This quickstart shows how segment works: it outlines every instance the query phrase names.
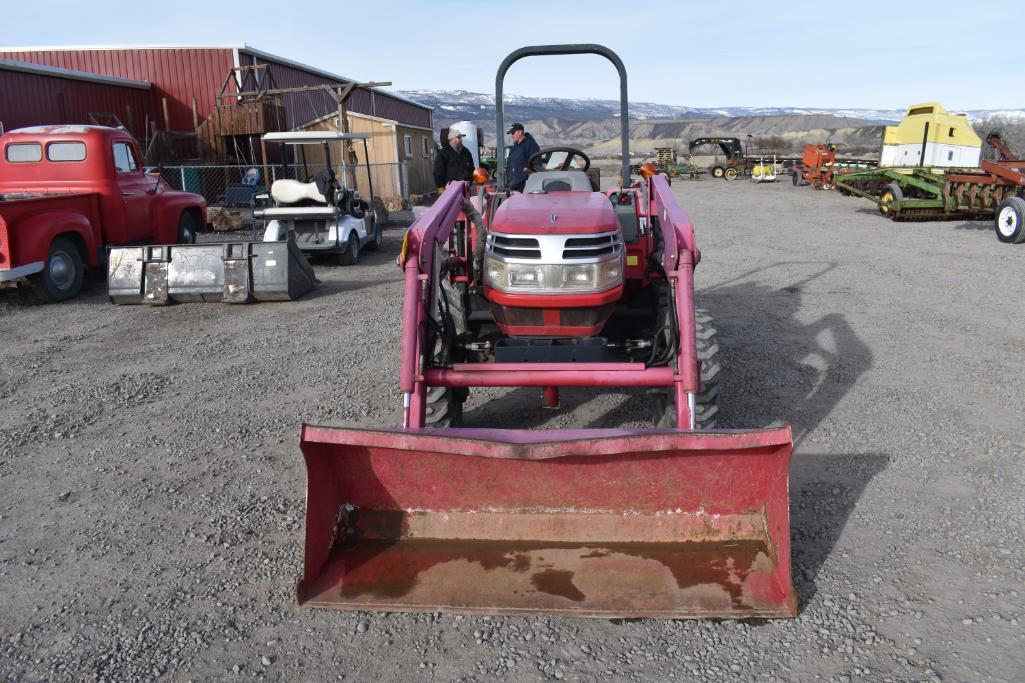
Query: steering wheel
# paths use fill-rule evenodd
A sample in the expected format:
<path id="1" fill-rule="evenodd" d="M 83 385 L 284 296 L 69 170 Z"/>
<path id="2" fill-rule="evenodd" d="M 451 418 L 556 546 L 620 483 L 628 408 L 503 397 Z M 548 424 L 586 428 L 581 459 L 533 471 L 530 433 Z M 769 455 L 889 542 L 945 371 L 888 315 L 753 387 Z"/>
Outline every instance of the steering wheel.
<path id="1" fill-rule="evenodd" d="M 529 172 L 538 172 L 548 170 L 578 170 L 587 171 L 590 166 L 590 159 L 585 153 L 578 149 L 569 147 L 549 147 L 539 150 L 528 159 L 527 166 Z M 556 153 L 565 153 L 566 157 L 554 168 L 548 167 L 549 162 Z M 583 167 L 573 164 L 576 158 L 582 159 Z"/>

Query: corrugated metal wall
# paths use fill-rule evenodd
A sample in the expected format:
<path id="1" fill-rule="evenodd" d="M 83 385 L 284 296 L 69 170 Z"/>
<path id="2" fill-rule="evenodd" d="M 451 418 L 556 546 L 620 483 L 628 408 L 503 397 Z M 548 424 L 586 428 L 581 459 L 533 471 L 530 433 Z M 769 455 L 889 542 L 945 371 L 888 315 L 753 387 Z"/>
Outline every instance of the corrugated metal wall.
<path id="1" fill-rule="evenodd" d="M 0 69 L 0 120 L 5 130 L 34 125 L 63 124 L 87 124 L 89 112 L 115 114 L 133 133 L 142 136 L 146 114 L 152 116 L 150 91 L 137 88 L 89 82 L 46 75 Z M 130 120 L 128 106 L 131 112 Z"/>
<path id="2" fill-rule="evenodd" d="M 229 70 L 234 64 L 233 51 L 229 49 L 191 49 L 115 49 L 14 52 L 0 52 L 0 58 L 45 65 L 136 80 L 149 81 L 153 86 L 150 92 L 152 115 L 157 117 L 158 127 L 164 130 L 162 99 L 167 97 L 171 128 L 178 131 L 193 131 L 192 98 L 196 99 L 200 122 L 213 111 L 217 94 Z"/>
<path id="3" fill-rule="evenodd" d="M 431 127 L 431 110 L 389 96 L 383 92 L 358 89 L 350 95 L 346 104 L 349 111 L 380 117 L 415 126 Z M 292 93 L 284 95 L 288 118 L 288 127 L 295 128 L 318 118 L 337 111 L 337 106 L 332 98 L 325 93 Z M 319 85 L 338 81 L 290 65 L 243 52 L 239 53 L 241 65 L 270 64 L 276 88 L 286 88 Z"/>

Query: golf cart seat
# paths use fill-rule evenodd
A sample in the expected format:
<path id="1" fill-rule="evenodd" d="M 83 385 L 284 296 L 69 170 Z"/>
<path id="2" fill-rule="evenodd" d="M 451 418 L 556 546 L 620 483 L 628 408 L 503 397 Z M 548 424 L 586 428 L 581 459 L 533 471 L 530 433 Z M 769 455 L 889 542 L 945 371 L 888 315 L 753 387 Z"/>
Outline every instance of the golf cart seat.
<path id="1" fill-rule="evenodd" d="M 567 191 L 592 191 L 592 186 L 587 174 L 583 171 L 575 170 L 554 170 L 535 172 L 527 178 L 524 188 L 524 193 L 533 193 Z"/>
<path id="2" fill-rule="evenodd" d="M 295 204 L 307 200 L 327 204 L 327 199 L 318 190 L 316 182 L 305 183 L 290 179 L 280 179 L 273 182 L 271 189 L 271 196 L 277 204 Z"/>

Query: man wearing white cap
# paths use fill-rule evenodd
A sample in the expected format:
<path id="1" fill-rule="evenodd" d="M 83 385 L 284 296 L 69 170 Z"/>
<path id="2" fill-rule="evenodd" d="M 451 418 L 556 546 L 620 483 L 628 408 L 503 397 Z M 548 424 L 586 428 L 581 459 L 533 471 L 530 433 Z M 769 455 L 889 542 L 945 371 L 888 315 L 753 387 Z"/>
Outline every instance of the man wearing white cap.
<path id="1" fill-rule="evenodd" d="M 472 181 L 474 166 L 473 158 L 470 152 L 461 144 L 464 134 L 451 127 L 448 131 L 448 142 L 439 149 L 434 162 L 433 176 L 440 195 L 446 184 L 452 181 Z"/>

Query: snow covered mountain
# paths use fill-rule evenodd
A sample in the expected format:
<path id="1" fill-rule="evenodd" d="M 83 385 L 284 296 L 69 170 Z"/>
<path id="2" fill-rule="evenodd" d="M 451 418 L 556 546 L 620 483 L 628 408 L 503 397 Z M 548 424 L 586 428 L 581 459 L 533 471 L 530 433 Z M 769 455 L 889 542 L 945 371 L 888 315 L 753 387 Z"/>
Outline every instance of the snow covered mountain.
<path id="1" fill-rule="evenodd" d="M 860 108 L 750 107 L 699 108 L 640 102 L 630 102 L 631 150 L 638 155 L 651 154 L 659 146 L 679 146 L 687 140 L 704 136 L 728 136 L 740 138 L 774 136 L 785 139 L 793 149 L 800 149 L 804 143 L 827 141 L 844 144 L 849 153 L 878 154 L 883 124 L 899 122 L 906 110 L 885 110 Z M 614 155 L 619 149 L 619 102 L 614 100 L 543 98 L 505 94 L 505 122 L 522 121 L 542 146 L 550 144 L 573 145 L 599 156 Z M 458 121 L 472 121 L 483 129 L 486 145 L 495 145 L 494 95 L 460 90 L 445 91 L 401 90 L 403 96 L 435 108 L 434 119 L 437 129 Z M 1025 110 L 975 110 L 966 112 L 975 121 L 995 114 L 1025 122 Z"/>
<path id="2" fill-rule="evenodd" d="M 906 110 L 898 109 L 778 107 L 735 107 L 699 108 L 642 102 L 630 102 L 630 118 L 706 119 L 710 118 L 818 115 L 828 115 L 843 119 L 852 119 L 873 124 L 898 122 Z M 543 98 L 505 94 L 505 120 L 534 120 L 555 117 L 566 120 L 589 121 L 619 116 L 619 102 L 615 100 Z M 456 121 L 494 119 L 494 95 L 457 90 L 446 91 L 408 90 L 399 92 L 404 96 L 435 108 L 435 122 L 442 126 Z M 995 114 L 1025 120 L 1025 110 L 971 110 L 966 112 L 974 121 Z"/>

